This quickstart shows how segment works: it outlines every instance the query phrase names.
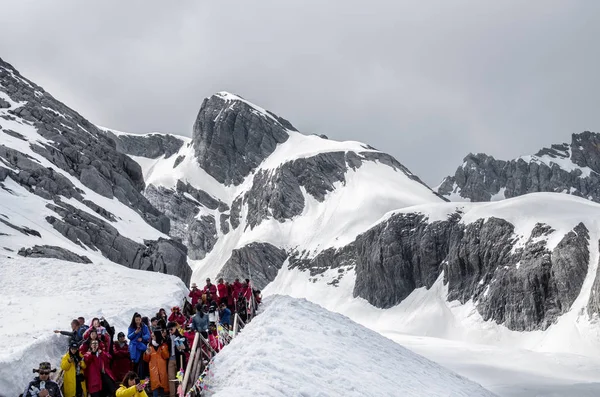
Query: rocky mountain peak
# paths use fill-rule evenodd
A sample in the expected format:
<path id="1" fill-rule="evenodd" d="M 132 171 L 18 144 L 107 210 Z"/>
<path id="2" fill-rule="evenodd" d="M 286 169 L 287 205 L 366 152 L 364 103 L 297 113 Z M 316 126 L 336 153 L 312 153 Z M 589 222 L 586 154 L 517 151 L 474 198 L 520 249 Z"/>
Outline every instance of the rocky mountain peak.
<path id="1" fill-rule="evenodd" d="M 239 96 L 225 92 L 219 92 L 204 100 L 193 127 L 193 145 L 198 164 L 218 181 L 227 185 L 241 183 L 246 176 L 274 151 L 277 145 L 286 141 L 289 136 L 287 131 L 297 131 L 288 121 L 247 101 Z"/>
<path id="2" fill-rule="evenodd" d="M 485 154 L 469 154 L 453 176 L 446 177 L 437 189 L 438 193 L 453 200 L 466 201 L 493 201 L 535 192 L 547 192 L 566 193 L 600 202 L 600 134 L 586 131 L 572 135 L 571 143 L 552 144 L 549 148 L 543 148 L 534 155 L 526 155 L 509 161 L 499 160 Z"/>

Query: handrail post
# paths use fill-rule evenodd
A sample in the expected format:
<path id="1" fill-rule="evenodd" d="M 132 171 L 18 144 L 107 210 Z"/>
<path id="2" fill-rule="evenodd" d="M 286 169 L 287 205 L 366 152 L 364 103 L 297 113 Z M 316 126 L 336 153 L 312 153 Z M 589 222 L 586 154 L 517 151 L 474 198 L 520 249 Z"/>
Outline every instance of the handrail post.
<path id="1" fill-rule="evenodd" d="M 200 335 L 200 333 L 196 332 L 189 360 L 186 369 L 185 368 L 184 378 L 182 382 L 182 389 L 186 391 L 188 380 L 189 382 L 190 376 L 190 371 L 193 366 L 193 363 L 196 358 L 196 352 Z"/>

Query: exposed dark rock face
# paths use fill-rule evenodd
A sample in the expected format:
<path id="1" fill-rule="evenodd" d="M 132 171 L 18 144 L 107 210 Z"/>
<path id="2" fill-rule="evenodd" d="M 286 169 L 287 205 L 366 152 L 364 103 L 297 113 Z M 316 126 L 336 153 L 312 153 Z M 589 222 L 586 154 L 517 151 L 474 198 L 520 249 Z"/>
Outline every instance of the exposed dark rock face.
<path id="1" fill-rule="evenodd" d="M 145 195 L 149 202 L 170 219 L 171 229 L 169 235 L 182 241 L 186 241 L 188 236 L 188 229 L 189 225 L 200 210 L 197 202 L 194 201 L 176 191 L 161 186 L 157 187 L 151 184 L 146 188 Z"/>
<path id="2" fill-rule="evenodd" d="M 231 213 L 231 221 L 234 228 L 239 224 L 238 215 L 240 207 L 242 203 L 248 206 L 247 224 L 252 228 L 258 225 L 264 220 L 270 217 L 283 222 L 301 214 L 305 204 L 302 188 L 317 200 L 323 202 L 327 194 L 335 190 L 335 183 L 346 183 L 346 172 L 350 169 L 357 169 L 366 161 L 377 161 L 407 175 L 417 182 L 422 183 L 418 178 L 413 176 L 405 167 L 390 156 L 382 153 L 366 152 L 357 153 L 340 151 L 321 153 L 311 157 L 301 158 L 284 163 L 275 170 L 260 170 L 254 176 L 252 187 L 245 194 L 234 201 Z"/>
<path id="3" fill-rule="evenodd" d="M 203 215 L 198 219 L 194 219 L 190 225 L 187 241 L 187 245 L 192 259 L 200 259 L 204 258 L 206 254 L 212 250 L 217 240 L 217 235 L 216 222 L 214 216 L 210 215 Z"/>
<path id="4" fill-rule="evenodd" d="M 235 229 L 240 225 L 241 209 L 243 196 L 239 196 L 233 201 L 230 213 L 230 222 L 234 230 Z"/>
<path id="5" fill-rule="evenodd" d="M 593 317 L 597 320 L 600 316 L 600 263 L 597 263 L 598 266 L 591 292 L 588 302 L 587 307 L 587 311 L 589 315 Z M 594 242 L 596 246 L 595 249 L 600 249 L 600 241 L 598 242 Z"/>
<path id="6" fill-rule="evenodd" d="M 232 255 L 222 268 L 217 277 L 229 280 L 248 278 L 250 273 L 255 288 L 262 289 L 269 283 L 274 280 L 280 268 L 281 268 L 287 257 L 285 250 L 278 248 L 268 243 L 251 243 L 239 249 L 235 249 L 232 253 Z"/>
<path id="7" fill-rule="evenodd" d="M 337 287 L 340 281 L 344 277 L 345 272 L 355 268 L 357 261 L 357 256 L 355 243 L 339 248 L 329 248 L 321 252 L 313 258 L 307 258 L 304 254 L 296 253 L 292 253 L 289 258 L 289 269 L 297 268 L 305 271 L 309 271 L 311 276 L 311 281 L 316 282 L 319 276 L 323 277 L 324 273 L 328 270 L 333 269 L 337 269 L 337 276 L 326 283 Z"/>
<path id="8" fill-rule="evenodd" d="M 228 209 L 228 205 L 224 203 L 203 190 L 194 188 L 193 186 L 188 183 L 185 183 L 178 179 L 177 183 L 176 188 L 178 192 L 187 193 L 189 194 L 201 204 L 206 207 L 213 210 L 220 208 Z"/>
<path id="9" fill-rule="evenodd" d="M 193 144 L 198 164 L 218 181 L 227 185 L 238 184 L 267 157 L 275 150 L 277 144 L 285 142 L 288 138 L 287 130 L 295 130 L 289 122 L 272 114 L 264 115 L 242 100 L 227 100 L 223 95 L 217 94 L 204 100 L 201 107 L 193 128 Z"/>
<path id="10" fill-rule="evenodd" d="M 520 158 L 508 161 L 497 160 L 485 154 L 469 154 L 464 160 L 463 165 L 456 170 L 455 175 L 446 178 L 437 190 L 440 194 L 446 196 L 453 192 L 472 201 L 489 201 L 492 196 L 504 189 L 504 197 L 509 198 L 533 192 L 564 192 L 595 201 L 600 203 L 600 134 L 587 131 L 579 134 L 573 134 L 571 144 L 557 144 L 539 151 L 532 160 Z M 543 156 L 555 162 L 549 166 L 538 159 Z M 562 167 L 556 163 L 572 164 Z"/>
<path id="11" fill-rule="evenodd" d="M 167 234 L 170 228 L 169 219 L 153 206 L 140 192 L 145 188 L 141 167 L 124 154 L 117 151 L 115 141 L 80 115 L 55 99 L 38 86 L 24 78 L 10 65 L 0 59 L 0 90 L 20 105 L 12 106 L 7 101 L 1 116 L 8 123 L 18 123 L 28 128 L 35 128 L 42 138 L 30 141 L 29 146 L 33 152 L 49 161 L 53 167 L 44 166 L 32 156 L 9 147 L 0 144 L 0 182 L 9 177 L 28 191 L 48 201 L 48 207 L 60 216 L 49 216 L 45 219 L 66 238 L 86 249 L 95 249 L 114 262 L 138 269 L 144 268 L 168 272 L 189 281 L 191 270 L 188 265 L 185 246 L 171 240 L 149 241 L 144 244 L 139 244 L 120 234 L 110 223 L 117 220 L 111 210 L 99 206 L 71 181 L 72 177 L 78 179 L 84 186 L 105 197 L 114 198 L 135 211 L 151 226 Z M 75 257 L 61 247 L 39 246 L 21 250 L 23 255 L 45 256 L 84 261 L 83 257 Z M 61 201 L 62 197 L 75 199 L 90 208 L 94 213 L 83 211 Z M 22 233 L 40 236 L 38 232 L 12 225 L 9 219 L 0 219 Z M 21 140 L 31 139 L 7 128 L 2 128 L 3 133 Z M 4 183 L 0 183 L 1 188 L 11 193 Z M 164 145 L 166 151 L 176 150 Z"/>
<path id="12" fill-rule="evenodd" d="M 174 163 L 173 168 L 176 168 L 185 158 L 186 157 L 182 155 L 177 157 Z"/>
<path id="13" fill-rule="evenodd" d="M 26 227 L 22 227 L 15 225 L 12 223 L 0 217 L 0 223 L 1 223 L 27 236 L 33 236 L 40 237 L 41 239 L 41 234 L 36 230 L 31 229 Z M 3 235 L 8 235 L 5 233 L 3 233 Z M 4 214 L 0 214 L 0 215 L 5 216 Z"/>
<path id="14" fill-rule="evenodd" d="M 357 259 L 356 264 L 356 279 L 354 295 L 362 297 L 377 307 L 388 308 L 400 303 L 417 287 L 431 287 L 439 275 L 441 266 L 449 250 L 450 237 L 458 225 L 459 218 L 455 216 L 445 221 L 428 224 L 425 217 L 419 214 L 394 215 L 388 221 L 378 225 L 358 237 L 355 242 Z"/>
<path id="15" fill-rule="evenodd" d="M 177 276 L 187 283 L 191 276 L 191 269 L 187 263 L 187 248 L 182 244 L 172 240 L 161 239 L 157 242 L 146 240 L 145 245 L 136 242 L 122 235 L 112 226 L 106 222 L 74 207 L 66 203 L 60 202 L 56 204 L 48 204 L 47 207 L 57 213 L 61 218 L 50 216 L 46 217 L 47 222 L 69 240 L 85 249 L 89 248 L 98 250 L 111 261 L 136 269 L 159 271 Z M 170 259 L 177 259 L 173 262 L 169 262 Z"/>
<path id="16" fill-rule="evenodd" d="M 289 258 L 290 268 L 296 267 L 308 271 L 315 278 L 330 269 L 355 268 L 356 276 L 354 295 L 364 298 L 376 307 L 389 308 L 400 303 L 418 287 L 430 288 L 443 272 L 445 282 L 448 286 L 448 299 L 465 303 L 472 299 L 484 319 L 503 324 L 510 329 L 522 331 L 545 329 L 561 315 L 568 311 L 579 294 L 587 273 L 589 258 L 589 232 L 582 223 L 565 235 L 554 249 L 548 250 L 545 238 L 555 232 L 549 225 L 537 224 L 526 242 L 519 245 L 514 232 L 514 226 L 505 220 L 496 218 L 481 219 L 467 225 L 461 224 L 461 212 L 455 212 L 443 221 L 429 222 L 424 215 L 417 213 L 396 214 L 361 235 L 351 244 L 342 248 L 325 250 L 313 258 L 306 258 L 297 253 Z M 600 310 L 598 292 L 590 300 L 589 310 L 596 313 Z M 336 285 L 336 279 L 329 283 Z"/>
<path id="17" fill-rule="evenodd" d="M 522 248 L 513 249 L 515 245 L 512 225 L 504 220 L 491 218 L 486 222 L 480 220 L 455 233 L 445 266 L 446 272 L 446 281 L 449 285 L 449 299 L 457 299 L 463 303 L 472 298 L 477 304 L 477 308 L 485 320 L 493 320 L 504 325 L 513 330 L 528 331 L 536 329 L 546 329 L 559 316 L 569 310 L 580 291 L 587 271 L 589 259 L 589 232 L 583 224 L 577 225 L 573 231 L 564 236 L 560 243 L 551 251 L 546 247 L 546 240 L 538 238 L 551 232 L 546 225 L 538 224 L 533 230 L 529 239 Z"/>
<path id="18" fill-rule="evenodd" d="M 188 247 L 188 254 L 191 259 L 203 259 L 207 253 L 211 251 L 217 240 L 216 218 L 211 213 L 197 217 L 203 207 L 212 210 L 222 208 L 221 203 L 228 209 L 227 205 L 214 198 L 203 191 L 194 188 L 190 185 L 178 181 L 176 190 L 149 185 L 145 194 L 151 203 L 171 220 L 171 236 L 180 240 Z M 183 193 L 188 193 L 193 199 L 188 197 Z"/>
<path id="19" fill-rule="evenodd" d="M 83 263 L 85 264 L 92 263 L 90 259 L 85 256 L 78 255 L 68 250 L 61 247 L 44 245 L 43 246 L 35 245 L 34 247 L 28 248 L 22 248 L 18 251 L 18 255 L 26 257 L 39 258 L 54 258 L 77 263 Z"/>
<path id="20" fill-rule="evenodd" d="M 229 215 L 227 214 L 221 214 L 220 217 L 220 225 L 222 233 L 225 234 L 229 233 L 230 229 L 229 224 Z"/>
<path id="21" fill-rule="evenodd" d="M 157 240 L 145 240 L 145 249 L 140 252 L 140 257 L 136 264 L 142 270 L 148 270 L 177 276 L 187 285 L 189 285 L 192 271 L 187 262 L 187 247 L 177 241 L 160 238 Z"/>
<path id="22" fill-rule="evenodd" d="M 40 135 L 48 140 L 53 141 L 52 145 L 44 143 L 31 143 L 32 150 L 41 155 L 58 167 L 77 178 L 86 186 L 100 194 L 110 198 L 115 197 L 124 204 L 139 212 L 150 225 L 164 232 L 168 232 L 168 219 L 152 206 L 141 194 L 144 184 L 143 176 L 139 165 L 125 155 L 116 151 L 115 142 L 80 115 L 55 99 L 41 88 L 23 77 L 11 66 L 0 59 L 0 89 L 16 102 L 22 102 L 22 105 L 13 109 L 9 108 L 8 113 L 35 127 Z"/>
<path id="23" fill-rule="evenodd" d="M 184 141 L 172 135 L 168 134 L 124 135 L 117 135 L 107 130 L 107 135 L 115 141 L 117 150 L 128 155 L 138 156 L 155 159 L 161 156 L 167 158 L 178 152 L 183 145 Z"/>

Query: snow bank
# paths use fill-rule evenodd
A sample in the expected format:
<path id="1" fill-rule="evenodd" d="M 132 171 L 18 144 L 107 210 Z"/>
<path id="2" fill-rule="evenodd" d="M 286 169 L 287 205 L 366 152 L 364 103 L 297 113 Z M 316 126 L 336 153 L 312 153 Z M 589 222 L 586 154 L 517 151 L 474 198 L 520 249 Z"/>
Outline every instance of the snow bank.
<path id="1" fill-rule="evenodd" d="M 83 315 L 88 323 L 94 317 L 104 316 L 118 331 L 126 331 L 134 311 L 150 317 L 161 307 L 169 308 L 176 304 L 180 305 L 187 293 L 186 287 L 179 278 L 164 274 L 130 269 L 110 262 L 86 265 L 52 259 L 0 258 L 0 338 L 3 342 L 3 347 L 0 351 L 0 395 L 17 396 L 32 378 L 32 369 L 44 360 L 58 366 L 60 357 L 66 352 L 68 337 L 54 334 L 55 329 L 70 331 L 70 320 Z"/>
<path id="2" fill-rule="evenodd" d="M 435 363 L 360 325 L 341 315 L 332 313 L 313 303 L 284 296 L 274 296 L 265 300 L 261 314 L 254 319 L 235 340 L 215 358 L 211 396 L 247 395 L 276 396 L 402 396 L 457 397 L 494 396 L 491 392 Z"/>

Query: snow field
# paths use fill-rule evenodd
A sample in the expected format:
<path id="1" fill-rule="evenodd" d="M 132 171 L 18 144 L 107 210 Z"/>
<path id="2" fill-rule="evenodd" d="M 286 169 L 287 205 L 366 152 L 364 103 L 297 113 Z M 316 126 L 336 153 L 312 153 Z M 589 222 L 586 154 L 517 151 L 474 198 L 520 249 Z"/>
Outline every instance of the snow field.
<path id="1" fill-rule="evenodd" d="M 387 338 L 353 322 L 345 316 L 332 313 L 313 303 L 284 296 L 273 296 L 265 300 L 260 314 L 214 359 L 211 396 L 229 396 L 235 394 L 269 396 L 376 396 L 483 397 L 494 395 L 480 386 L 408 350 Z"/>
<path id="2" fill-rule="evenodd" d="M 130 269 L 107 261 L 94 264 L 80 264 L 53 259 L 13 258 L 0 258 L 0 331 L 4 347 L 0 352 L 0 395 L 17 396 L 33 377 L 32 369 L 43 361 L 50 361 L 55 367 L 60 364 L 60 358 L 66 351 L 68 337 L 54 334 L 55 329 L 70 331 L 70 321 L 82 315 L 88 324 L 93 317 L 104 316 L 117 331 L 126 331 L 134 312 L 151 317 L 162 307 L 168 309 L 175 305 L 180 305 L 187 293 L 186 287 L 179 278 L 159 273 Z"/>

